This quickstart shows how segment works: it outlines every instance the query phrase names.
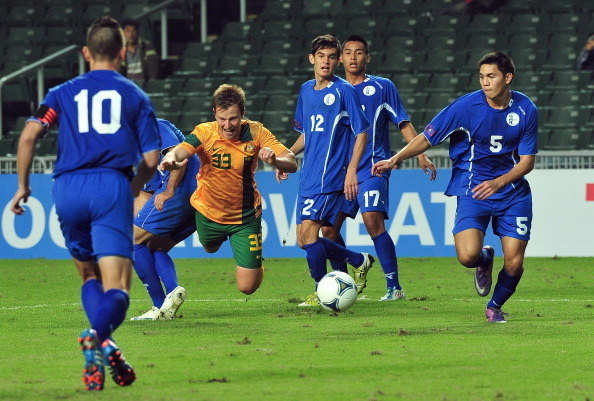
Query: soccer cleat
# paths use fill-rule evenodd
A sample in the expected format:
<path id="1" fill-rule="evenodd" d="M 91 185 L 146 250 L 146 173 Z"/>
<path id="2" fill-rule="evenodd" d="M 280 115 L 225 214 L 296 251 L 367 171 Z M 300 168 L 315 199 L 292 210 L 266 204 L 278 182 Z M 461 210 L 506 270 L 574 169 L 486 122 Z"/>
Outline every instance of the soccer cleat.
<path id="1" fill-rule="evenodd" d="M 491 246 L 487 245 L 482 248 L 487 251 L 489 255 L 489 261 L 484 265 L 480 265 L 476 267 L 474 280 L 475 288 L 479 296 L 487 296 L 490 292 L 492 284 L 492 272 L 494 257 L 494 250 Z"/>
<path id="2" fill-rule="evenodd" d="M 86 390 L 98 391 L 103 389 L 104 379 L 104 369 L 103 354 L 99 345 L 99 340 L 96 331 L 92 329 L 87 329 L 82 332 L 78 339 L 85 361 L 85 365 L 83 369 L 83 380 Z"/>
<path id="3" fill-rule="evenodd" d="M 302 307 L 309 307 L 318 306 L 320 305 L 320 301 L 318 297 L 317 292 L 314 292 L 314 293 L 307 296 L 304 302 L 301 303 L 297 306 Z"/>
<path id="4" fill-rule="evenodd" d="M 406 298 L 406 293 L 402 290 L 397 290 L 396 287 L 388 287 L 387 290 L 386 294 L 382 297 L 381 296 L 380 301 L 391 301 L 398 300 Z"/>
<path id="5" fill-rule="evenodd" d="M 375 260 L 373 256 L 367 253 L 362 253 L 364 260 L 362 265 L 357 268 L 355 268 L 353 272 L 353 276 L 358 294 L 361 294 L 363 290 L 366 286 L 367 278 L 367 274 L 369 270 L 372 266 Z"/>
<path id="6" fill-rule="evenodd" d="M 133 317 L 129 319 L 133 321 L 142 320 L 157 320 L 160 316 L 159 312 L 160 312 L 158 307 L 153 306 L 150 310 L 139 316 Z"/>
<path id="7" fill-rule="evenodd" d="M 158 320 L 170 320 L 174 318 L 179 308 L 183 303 L 186 299 L 186 291 L 183 287 L 179 286 L 167 295 L 163 304 L 159 310 Z"/>
<path id="8" fill-rule="evenodd" d="M 135 381 L 136 377 L 135 373 L 131 365 L 126 360 L 117 345 L 111 339 L 107 339 L 102 343 L 101 347 L 104 358 L 105 364 L 109 367 L 111 376 L 115 383 L 121 386 L 127 386 L 131 384 Z"/>
<path id="9" fill-rule="evenodd" d="M 487 307 L 485 311 L 485 314 L 488 322 L 493 323 L 506 323 L 506 321 L 505 316 L 509 314 L 503 312 L 500 308 L 494 307 Z"/>

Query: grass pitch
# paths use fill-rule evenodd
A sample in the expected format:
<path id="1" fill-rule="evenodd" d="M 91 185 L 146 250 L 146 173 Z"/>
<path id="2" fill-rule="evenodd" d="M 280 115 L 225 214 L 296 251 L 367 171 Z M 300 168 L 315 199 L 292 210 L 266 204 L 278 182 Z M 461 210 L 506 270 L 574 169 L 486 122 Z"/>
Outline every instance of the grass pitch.
<path id="1" fill-rule="evenodd" d="M 235 289 L 233 261 L 227 259 L 177 260 L 180 283 L 188 290 L 188 300 L 180 310 L 181 318 L 172 321 L 124 322 L 114 337 L 137 372 L 138 379 L 131 387 L 121 388 L 107 378 L 105 389 L 99 394 L 88 394 L 80 381 L 83 360 L 75 338 L 88 325 L 79 302 L 79 279 L 71 261 L 37 260 L 0 260 L 0 399 L 13 400 L 216 400 L 293 400 L 297 401 L 392 400 L 497 400 L 594 400 L 594 260 L 590 258 L 530 258 L 525 262 L 526 271 L 517 292 L 504 308 L 510 315 L 507 324 L 486 324 L 483 311 L 487 299 L 477 297 L 472 286 L 472 270 L 459 266 L 454 258 L 400 259 L 401 280 L 408 295 L 408 300 L 384 303 L 375 301 L 384 293 L 384 281 L 379 265 L 373 267 L 365 294 L 370 300 L 359 300 L 352 309 L 339 315 L 318 309 L 299 309 L 295 303 L 313 290 L 304 259 L 269 259 L 263 285 L 253 296 L 244 296 Z M 145 312 L 151 305 L 139 279 L 134 280 L 128 317 Z"/>

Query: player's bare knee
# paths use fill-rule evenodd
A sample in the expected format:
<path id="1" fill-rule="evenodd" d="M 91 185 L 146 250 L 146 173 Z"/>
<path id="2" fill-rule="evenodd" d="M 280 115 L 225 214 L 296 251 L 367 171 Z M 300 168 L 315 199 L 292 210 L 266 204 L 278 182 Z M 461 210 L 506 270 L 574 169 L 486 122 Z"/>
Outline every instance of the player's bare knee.
<path id="1" fill-rule="evenodd" d="M 471 268 L 476 266 L 477 258 L 478 260 L 479 255 L 467 254 L 461 254 L 457 255 L 459 263 L 468 268 Z"/>

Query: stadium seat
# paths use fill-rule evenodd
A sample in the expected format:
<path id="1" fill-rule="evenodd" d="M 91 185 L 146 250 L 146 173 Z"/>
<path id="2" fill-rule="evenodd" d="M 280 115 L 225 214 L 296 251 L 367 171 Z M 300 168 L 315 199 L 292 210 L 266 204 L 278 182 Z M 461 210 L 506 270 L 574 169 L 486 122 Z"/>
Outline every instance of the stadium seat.
<path id="1" fill-rule="evenodd" d="M 245 92 L 247 97 L 260 94 L 264 89 L 267 77 L 261 76 L 251 76 L 247 77 L 239 76 L 235 76 L 229 78 L 229 80 L 225 83 L 240 86 Z M 268 91 L 265 93 L 269 93 Z"/>
<path id="2" fill-rule="evenodd" d="M 301 11 L 302 15 L 307 16 L 329 16 L 334 9 L 333 2 L 329 0 L 304 0 L 303 7 Z"/>
<path id="3" fill-rule="evenodd" d="M 180 110 L 184 110 L 184 106 L 185 100 L 183 97 L 159 97 L 155 98 L 151 98 L 152 103 L 158 117 L 162 113 L 170 113 L 179 112 Z"/>
<path id="4" fill-rule="evenodd" d="M 16 153 L 16 142 L 15 137 L 10 137 L 1 138 L 0 141 L 0 156 L 8 156 L 15 155 Z"/>
<path id="5" fill-rule="evenodd" d="M 440 109 L 445 107 L 454 100 L 456 97 L 455 93 L 438 93 L 434 92 L 429 94 L 425 103 L 425 108 L 436 109 Z"/>
<path id="6" fill-rule="evenodd" d="M 591 75 L 590 71 L 576 71 L 572 70 L 564 70 L 554 71 L 551 78 L 549 82 L 549 87 L 556 89 L 585 89 L 591 81 Z"/>
<path id="7" fill-rule="evenodd" d="M 46 6 L 41 2 L 35 2 L 37 3 L 25 4 L 14 4 L 10 6 L 8 14 L 3 14 L 3 23 L 6 23 L 10 26 L 29 26 L 33 24 L 38 25 L 43 25 L 43 21 L 36 17 L 45 15 L 46 11 Z"/>
<path id="8" fill-rule="evenodd" d="M 417 51 L 422 45 L 424 41 L 422 37 L 415 36 L 408 34 L 399 33 L 395 33 L 385 37 L 384 43 L 380 45 L 381 50 L 387 53 L 393 52 L 395 53 L 408 52 L 412 52 Z"/>
<path id="9" fill-rule="evenodd" d="M 265 87 L 265 93 L 272 94 L 297 95 L 296 88 L 298 84 L 294 78 L 288 77 L 284 75 L 276 75 L 270 77 L 267 81 Z"/>
<path id="10" fill-rule="evenodd" d="M 470 28 L 468 16 L 461 14 L 456 15 L 446 15 L 436 16 L 428 25 L 423 28 L 423 34 L 430 35 L 440 34 L 444 35 L 455 36 L 458 31 L 462 30 L 466 30 Z"/>
<path id="11" fill-rule="evenodd" d="M 230 22 L 225 25 L 221 37 L 227 40 L 243 40 L 247 39 L 248 29 L 249 25 L 239 22 Z"/>
<path id="12" fill-rule="evenodd" d="M 581 98 L 579 91 L 573 91 L 569 90 L 563 91 L 559 90 L 552 92 L 547 104 L 553 107 L 564 107 L 568 106 L 579 107 L 581 106 L 579 102 Z"/>
<path id="13" fill-rule="evenodd" d="M 391 74 L 395 72 L 409 72 L 418 70 L 424 61 L 425 54 L 420 52 L 403 53 L 396 53 L 392 52 L 385 55 L 384 62 L 376 61 L 375 65 L 380 65 L 377 67 L 380 74 L 386 73 Z"/>
<path id="14" fill-rule="evenodd" d="M 525 93 L 528 95 L 536 91 L 540 84 L 541 78 L 544 82 L 548 82 L 550 76 L 550 72 L 548 71 L 537 74 L 532 72 L 520 71 L 516 71 L 516 75 L 515 73 L 512 84 L 512 89 Z"/>
<path id="15" fill-rule="evenodd" d="M 184 92 L 192 97 L 197 96 L 203 96 L 210 97 L 216 88 L 220 85 L 225 82 L 225 78 L 217 78 L 211 77 L 209 78 L 188 78 L 184 86 Z"/>
<path id="16" fill-rule="evenodd" d="M 106 15 L 113 16 L 119 20 L 123 19 L 118 17 L 122 16 L 122 8 L 120 3 L 115 4 L 99 3 L 89 3 L 86 8 L 82 16 L 82 22 L 84 26 L 88 26 L 90 24 L 99 17 Z"/>
<path id="17" fill-rule="evenodd" d="M 291 7 L 291 3 L 282 1 L 267 1 L 266 6 L 259 16 L 264 20 L 271 20 L 288 19 L 289 14 Z"/>
<path id="18" fill-rule="evenodd" d="M 403 102 L 407 110 L 420 109 L 426 106 L 427 95 L 426 92 L 421 92 L 419 93 L 409 94 L 409 95 L 401 99 Z"/>
<path id="19" fill-rule="evenodd" d="M 292 131 L 293 125 L 293 116 L 291 112 L 271 112 L 267 111 L 261 115 L 261 121 L 265 126 L 267 128 L 276 135 L 277 134 L 283 135 L 287 133 Z"/>
<path id="20" fill-rule="evenodd" d="M 406 73 L 394 73 L 389 77 L 396 86 L 399 92 L 401 97 L 407 96 L 403 93 L 424 92 L 430 90 L 429 82 L 431 75 L 427 73 L 418 73 L 414 74 Z"/>
<path id="21" fill-rule="evenodd" d="M 149 80 L 144 83 L 144 90 L 151 96 L 173 96 L 177 94 L 185 88 L 185 79 L 181 78 L 170 78 L 163 80 Z"/>
<path id="22" fill-rule="evenodd" d="M 126 3 L 121 13 L 122 17 L 120 18 L 123 19 L 130 18 L 135 19 L 139 17 L 146 12 L 151 9 L 154 5 L 141 2 L 126 2 Z"/>
<path id="23" fill-rule="evenodd" d="M 45 24 L 48 26 L 64 27 L 71 26 L 82 25 L 82 18 L 84 11 L 84 5 L 80 2 L 72 2 L 68 3 L 58 4 L 52 3 L 52 7 L 49 7 L 43 19 Z"/>
<path id="24" fill-rule="evenodd" d="M 210 75 L 215 76 L 221 76 L 226 77 L 232 75 L 244 75 L 247 73 L 252 71 L 257 66 L 258 56 L 250 56 L 246 55 L 240 56 L 236 54 L 223 54 L 218 61 L 217 67 L 210 71 Z"/>
<path id="25" fill-rule="evenodd" d="M 46 137 L 38 139 L 36 146 L 36 154 L 40 156 L 55 155 L 56 153 L 56 143 L 55 138 L 51 137 Z"/>
<path id="26" fill-rule="evenodd" d="M 583 126 L 588 120 L 589 116 L 587 110 L 574 107 L 558 107 L 551 109 L 548 116 L 543 123 L 543 127 L 551 130 L 562 129 L 575 128 L 579 126 Z"/>
<path id="27" fill-rule="evenodd" d="M 294 112 L 296 104 L 297 96 L 292 94 L 290 95 L 272 95 L 267 98 L 265 105 L 264 111 L 269 112 L 285 112 L 290 111 Z"/>

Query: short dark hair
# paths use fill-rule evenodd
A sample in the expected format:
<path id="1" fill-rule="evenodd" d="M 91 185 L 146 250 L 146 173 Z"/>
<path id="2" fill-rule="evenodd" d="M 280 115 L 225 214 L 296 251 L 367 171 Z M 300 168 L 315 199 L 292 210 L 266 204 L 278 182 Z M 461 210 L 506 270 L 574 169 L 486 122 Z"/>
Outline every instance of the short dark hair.
<path id="1" fill-rule="evenodd" d="M 123 32 L 119 24 L 114 18 L 107 16 L 103 16 L 94 21 L 88 29 L 86 42 L 90 52 L 94 58 L 111 60 L 115 59 L 124 46 L 124 37 Z"/>
<path id="2" fill-rule="evenodd" d="M 340 54 L 341 52 L 341 47 L 340 43 L 337 38 L 331 35 L 327 34 L 328 35 L 322 35 L 315 38 L 311 43 L 311 54 L 314 55 L 318 50 L 322 49 L 333 48 L 337 49 L 337 53 Z"/>
<path id="3" fill-rule="evenodd" d="M 122 28 L 124 28 L 128 26 L 134 26 L 138 31 L 140 24 L 137 20 L 131 19 L 124 19 L 121 24 Z"/>
<path id="4" fill-rule="evenodd" d="M 342 44 L 342 48 L 344 48 L 347 42 L 351 42 L 351 41 L 355 42 L 359 42 L 363 44 L 365 49 L 365 53 L 369 54 L 369 45 L 365 38 L 359 35 L 351 35 L 345 40 L 344 40 Z"/>
<path id="5" fill-rule="evenodd" d="M 495 51 L 485 55 L 479 60 L 478 65 L 479 69 L 484 64 L 493 64 L 497 65 L 498 69 L 502 72 L 504 76 L 509 73 L 515 75 L 515 66 L 511 57 L 500 51 Z"/>
<path id="6" fill-rule="evenodd" d="M 244 114 L 245 108 L 245 94 L 242 88 L 236 85 L 222 84 L 215 91 L 213 95 L 213 99 L 212 104 L 215 111 L 217 107 L 227 111 L 231 106 L 236 105 L 239 107 L 241 113 Z"/>

